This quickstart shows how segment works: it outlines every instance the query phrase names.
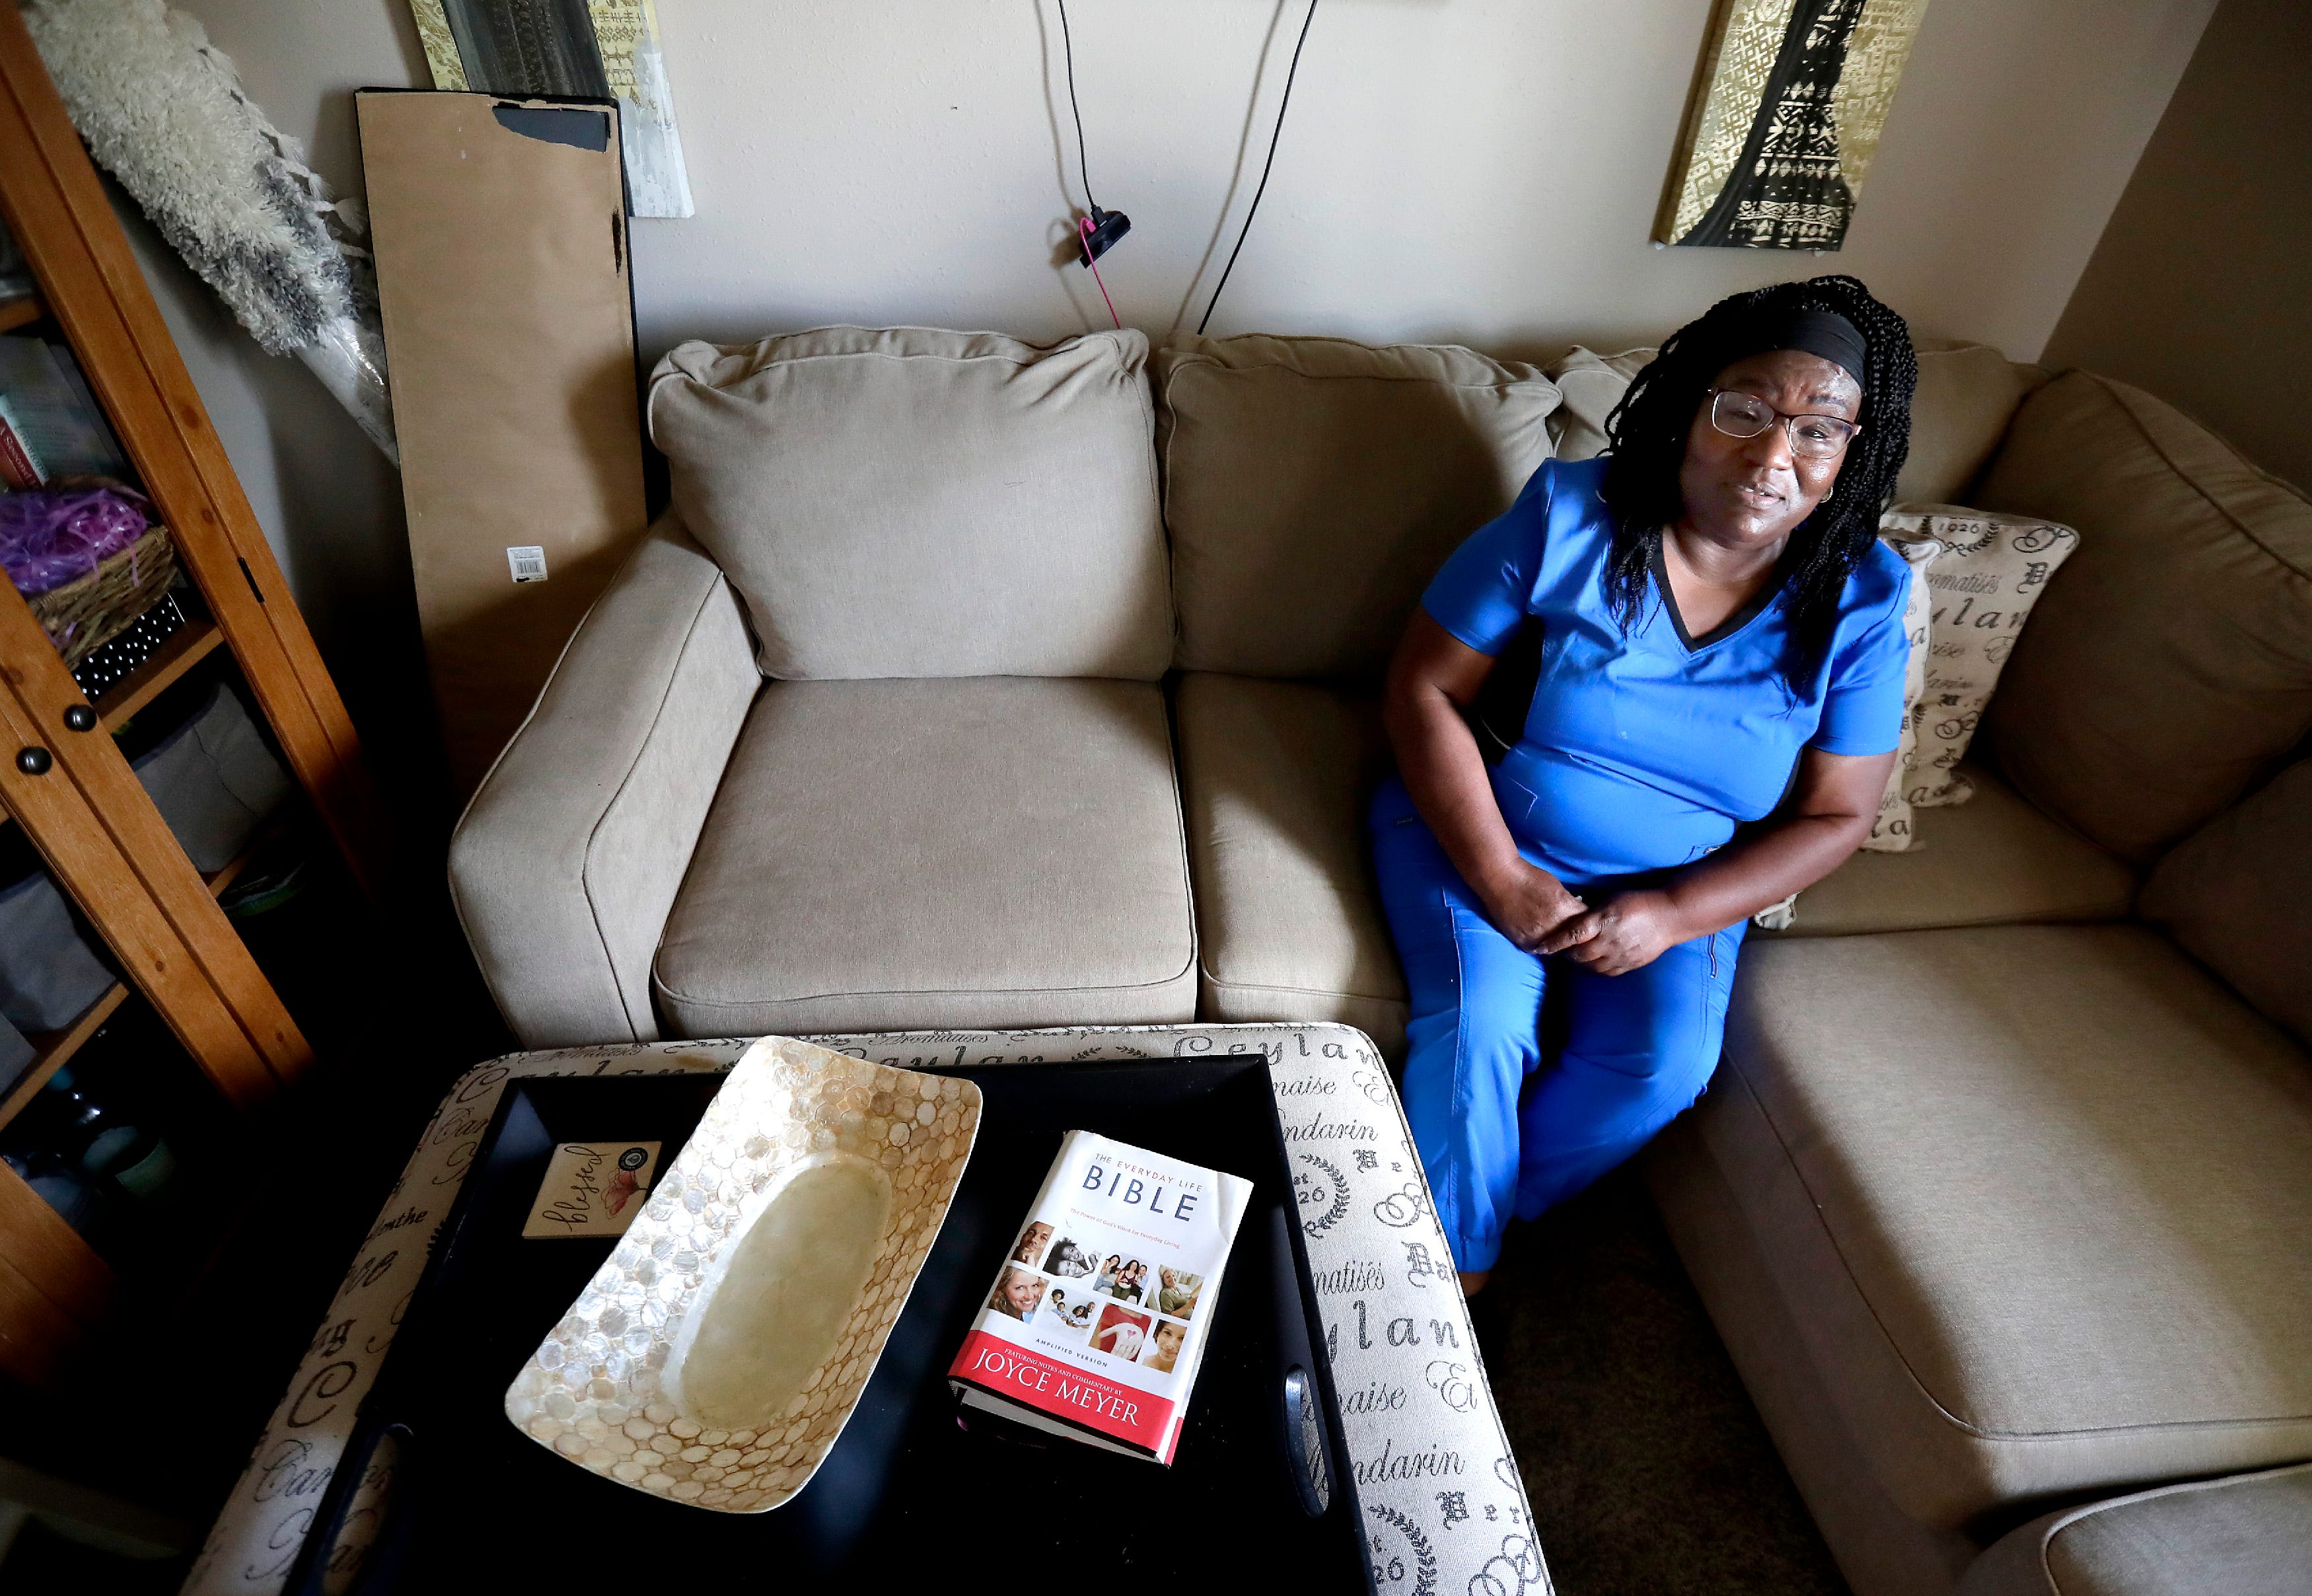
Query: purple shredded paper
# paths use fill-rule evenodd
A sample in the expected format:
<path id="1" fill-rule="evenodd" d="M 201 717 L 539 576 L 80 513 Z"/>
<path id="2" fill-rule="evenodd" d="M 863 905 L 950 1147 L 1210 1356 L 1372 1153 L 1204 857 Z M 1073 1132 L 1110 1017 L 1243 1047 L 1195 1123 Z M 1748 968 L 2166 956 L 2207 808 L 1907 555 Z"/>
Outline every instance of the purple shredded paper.
<path id="1" fill-rule="evenodd" d="M 0 495 L 0 563 L 19 592 L 28 596 L 42 593 L 89 574 L 105 560 L 133 545 L 147 531 L 149 501 L 126 489 L 85 487 L 63 489 L 38 489 Z"/>

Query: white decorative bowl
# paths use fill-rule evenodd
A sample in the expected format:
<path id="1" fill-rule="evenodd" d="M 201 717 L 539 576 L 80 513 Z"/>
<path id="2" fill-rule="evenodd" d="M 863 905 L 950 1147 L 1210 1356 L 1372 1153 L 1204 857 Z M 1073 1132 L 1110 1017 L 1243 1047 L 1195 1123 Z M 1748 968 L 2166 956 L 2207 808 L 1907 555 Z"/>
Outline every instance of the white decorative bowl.
<path id="1" fill-rule="evenodd" d="M 970 1082 L 873 1064 L 785 1038 L 764 1038 L 749 1048 L 616 1249 L 507 1390 L 505 1414 L 523 1433 L 583 1469 L 668 1499 L 731 1513 L 767 1511 L 800 1492 L 833 1445 L 872 1372 L 941 1226 L 976 1135 L 982 1096 Z"/>

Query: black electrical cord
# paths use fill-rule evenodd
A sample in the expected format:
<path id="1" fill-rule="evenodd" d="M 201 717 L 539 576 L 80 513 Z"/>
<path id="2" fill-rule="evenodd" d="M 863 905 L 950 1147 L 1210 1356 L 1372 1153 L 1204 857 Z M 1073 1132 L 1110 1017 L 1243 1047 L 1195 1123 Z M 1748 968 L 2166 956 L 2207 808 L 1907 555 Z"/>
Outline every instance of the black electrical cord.
<path id="1" fill-rule="evenodd" d="M 1196 330 L 1200 336 L 1204 332 L 1247 238 L 1270 175 L 1284 121 L 1298 65 L 1319 0 L 1311 0 L 1293 53 L 1262 175 L 1235 246 Z"/>
<path id="2" fill-rule="evenodd" d="M 1064 0 L 1056 0 L 1063 30 L 1067 80 L 1074 124 L 1078 136 L 1080 173 L 1095 222 L 1099 218 L 1100 211 L 1090 188 L 1083 130 L 1073 72 L 1072 41 Z"/>

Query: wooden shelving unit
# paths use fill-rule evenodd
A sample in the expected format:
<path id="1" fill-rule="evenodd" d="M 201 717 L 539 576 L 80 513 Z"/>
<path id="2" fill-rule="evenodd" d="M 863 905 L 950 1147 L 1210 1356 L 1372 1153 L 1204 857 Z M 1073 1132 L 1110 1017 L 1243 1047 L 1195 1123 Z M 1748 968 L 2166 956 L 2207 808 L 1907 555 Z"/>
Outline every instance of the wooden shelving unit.
<path id="1" fill-rule="evenodd" d="M 223 633 L 212 621 L 196 618 L 169 638 L 143 664 L 92 702 L 105 732 L 116 732 L 161 693 L 223 643 Z"/>
<path id="2" fill-rule="evenodd" d="M 109 1021 L 128 995 L 127 986 L 117 982 L 70 1026 L 35 1039 L 35 1060 L 4 1098 L 0 1100 L 0 1127 L 4 1127 L 40 1092 L 51 1076 Z"/>
<path id="3" fill-rule="evenodd" d="M 0 1101 L 0 1129 L 4 1129 L 45 1085 L 50 1077 L 101 1029 L 130 993 L 125 983 L 117 982 L 69 1027 L 32 1039 L 36 1051 L 34 1063 Z M 281 833 L 278 822 L 267 822 L 233 859 L 218 870 L 204 876 L 213 896 L 220 897 L 238 880 L 260 849 Z"/>
<path id="4" fill-rule="evenodd" d="M 13 0 L 0 0 L 0 216 L 36 283 L 37 295 L 0 303 L 0 333 L 33 326 L 71 349 L 206 611 L 166 642 L 137 671 L 91 703 L 13 587 L 0 582 L 0 803 L 111 956 L 120 981 L 68 1028 L 33 1040 L 36 1064 L 0 1101 L 0 1131 L 127 1002 L 146 1003 L 223 1101 L 206 1135 L 269 1103 L 314 1064 L 312 1049 L 216 898 L 244 871 L 263 837 L 222 870 L 203 876 L 187 857 L 110 733 L 206 659 L 226 660 L 357 884 L 372 894 L 386 879 L 386 820 L 349 719 L 78 136 Z M 163 1255 L 134 1249 L 125 1280 L 11 1170 L 0 1166 L 0 1381 L 66 1387 L 75 1358 L 105 1333 L 120 1303 L 180 1276 L 210 1252 L 225 1216 L 188 1215 Z"/>
<path id="5" fill-rule="evenodd" d="M 104 732 L 116 732 L 155 697 L 217 649 L 223 640 L 223 632 L 211 621 L 195 618 L 166 641 L 134 672 L 92 701 Z M 0 811 L 0 827 L 13 822 L 13 816 Z"/>

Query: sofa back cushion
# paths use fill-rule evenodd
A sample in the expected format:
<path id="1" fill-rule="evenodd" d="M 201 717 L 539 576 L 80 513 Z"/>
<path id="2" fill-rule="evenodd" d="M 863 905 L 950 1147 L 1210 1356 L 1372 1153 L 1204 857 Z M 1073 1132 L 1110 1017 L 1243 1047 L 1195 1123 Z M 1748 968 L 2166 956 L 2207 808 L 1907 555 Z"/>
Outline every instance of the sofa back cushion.
<path id="1" fill-rule="evenodd" d="M 652 376 L 647 417 L 652 439 L 670 459 L 674 504 L 746 601 L 765 674 L 788 679 L 1079 676 L 1155 680 L 1169 663 L 1172 628 L 1153 458 L 1146 338 L 1137 331 L 1098 332 L 1043 347 L 993 334 L 831 327 L 740 346 L 683 343 L 661 359 Z"/>
<path id="2" fill-rule="evenodd" d="M 2000 765 L 2028 798 L 2096 842 L 2141 864 L 2224 810 L 2312 729 L 2312 501 L 2252 467 L 2228 445 L 2161 401 L 2122 383 L 2077 371 L 2053 381 L 2025 401 L 1977 497 L 1984 507 L 2046 518 L 2078 529 L 2080 548 L 2050 583 L 2021 636 L 1984 719 Z"/>
<path id="3" fill-rule="evenodd" d="M 1896 487 L 1898 500 L 1947 504 L 1971 503 L 1966 495 L 1994 454 L 2001 438 L 2037 373 L 2035 368 L 2019 366 L 1993 346 L 1922 338 L 1915 343 L 1919 373 L 1912 407 L 1912 426 L 1906 460 Z"/>
<path id="4" fill-rule="evenodd" d="M 1174 340 L 1160 356 L 1160 448 L 1180 629 L 1177 663 L 1185 669 L 1292 679 L 1369 680 L 1379 675 L 1414 606 L 1437 568 L 1468 535 L 1504 509 L 1550 452 L 1546 422 L 1558 392 L 1536 367 L 1494 361 L 1458 346 L 1366 346 L 1337 339 L 1251 337 Z"/>
<path id="5" fill-rule="evenodd" d="M 2040 374 L 2035 367 L 2017 365 L 1992 346 L 1937 340 L 1918 341 L 1919 381 L 1913 403 L 1909 453 L 1896 487 L 1903 501 L 1958 504 L 1990 459 L 2018 405 Z M 1577 346 L 1546 369 L 1562 391 L 1561 406 L 1550 422 L 1558 459 L 1588 460 L 1606 449 L 1605 420 L 1635 376 L 1657 354 L 1651 346 L 1605 355 Z"/>
<path id="6" fill-rule="evenodd" d="M 2312 759 L 2295 763 L 2247 800 L 2220 815 L 2168 855 L 2150 876 L 2138 908 L 2144 917 L 2169 931 L 2185 949 L 2218 972 L 2260 1010 L 2312 1045 Z"/>
<path id="7" fill-rule="evenodd" d="M 1590 460 L 1607 450 L 1606 421 L 1640 371 L 1659 353 L 1652 346 L 1603 355 L 1577 345 L 1546 370 L 1561 392 L 1560 406 L 1549 420 L 1555 458 L 1569 460 Z"/>

